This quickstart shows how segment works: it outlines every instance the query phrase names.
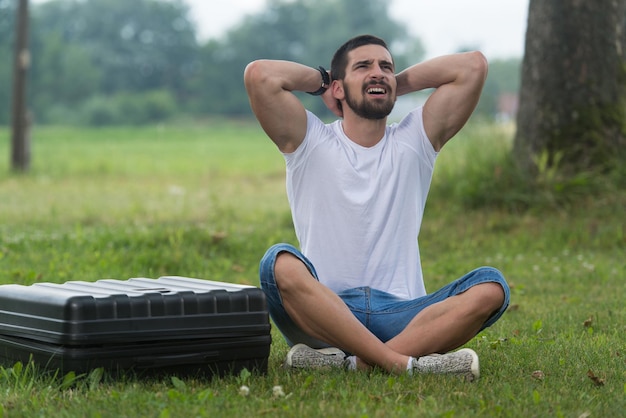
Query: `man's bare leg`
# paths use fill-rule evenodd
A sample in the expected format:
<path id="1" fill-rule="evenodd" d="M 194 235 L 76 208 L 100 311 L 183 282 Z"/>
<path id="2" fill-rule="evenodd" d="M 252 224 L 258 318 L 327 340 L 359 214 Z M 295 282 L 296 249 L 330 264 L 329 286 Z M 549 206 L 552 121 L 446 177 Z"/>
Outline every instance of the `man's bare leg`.
<path id="1" fill-rule="evenodd" d="M 477 285 L 458 295 L 452 297 L 428 307 L 418 314 L 400 334 L 386 343 L 395 351 L 416 357 L 435 353 L 445 353 L 457 348 L 472 339 L 493 313 L 500 309 L 504 300 L 504 291 L 499 284 L 490 282 Z"/>
<path id="2" fill-rule="evenodd" d="M 316 280 L 311 274 L 301 260 L 289 253 L 285 252 L 277 256 L 274 270 L 276 283 L 280 291 L 285 309 L 294 322 L 305 332 L 314 338 L 324 341 L 345 351 L 353 353 L 363 362 L 381 367 L 390 372 L 400 373 L 405 371 L 409 360 L 409 355 L 399 353 L 390 346 L 383 343 L 360 323 L 345 304 L 336 294 Z"/>
<path id="3" fill-rule="evenodd" d="M 430 306 L 418 314 L 401 333 L 385 343 L 396 352 L 416 358 L 435 353 L 444 353 L 454 350 L 472 339 L 491 315 L 501 307 L 504 300 L 504 293 L 501 286 L 496 283 L 485 283 L 475 286 L 462 293 Z M 368 364 L 358 359 L 358 368 L 363 369 L 369 368 Z"/>
<path id="4" fill-rule="evenodd" d="M 474 286 L 463 293 L 428 307 L 418 314 L 400 334 L 384 344 L 358 321 L 340 298 L 332 291 L 318 282 L 298 258 L 286 252 L 277 257 L 275 268 L 276 283 L 280 289 L 286 311 L 298 326 L 310 336 L 357 355 L 359 368 L 369 368 L 372 364 L 393 372 L 405 371 L 409 356 L 418 357 L 434 353 L 444 353 L 459 347 L 473 338 L 487 319 L 500 308 L 504 300 L 504 292 L 498 283 L 486 283 Z"/>

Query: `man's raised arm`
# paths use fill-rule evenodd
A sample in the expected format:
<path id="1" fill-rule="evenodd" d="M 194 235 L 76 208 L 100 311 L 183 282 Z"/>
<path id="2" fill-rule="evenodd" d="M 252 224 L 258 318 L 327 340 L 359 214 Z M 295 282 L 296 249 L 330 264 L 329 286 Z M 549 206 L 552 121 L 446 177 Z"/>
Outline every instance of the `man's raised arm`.
<path id="1" fill-rule="evenodd" d="M 397 91 L 399 95 L 430 88 L 436 89 L 425 103 L 423 113 L 425 130 L 434 148 L 438 151 L 460 130 L 470 117 L 477 104 L 487 75 L 488 65 L 484 55 L 479 52 L 464 53 L 442 56 L 416 64 L 399 73 L 397 77 L 398 86 Z"/>
<path id="2" fill-rule="evenodd" d="M 250 63 L 246 68 L 244 74 L 244 82 L 249 98 L 252 109 L 264 130 L 281 151 L 286 153 L 295 151 L 305 137 L 307 125 L 306 113 L 302 104 L 292 91 L 315 92 L 319 90 L 323 83 L 321 72 L 316 69 L 296 63 L 287 61 L 260 60 Z"/>

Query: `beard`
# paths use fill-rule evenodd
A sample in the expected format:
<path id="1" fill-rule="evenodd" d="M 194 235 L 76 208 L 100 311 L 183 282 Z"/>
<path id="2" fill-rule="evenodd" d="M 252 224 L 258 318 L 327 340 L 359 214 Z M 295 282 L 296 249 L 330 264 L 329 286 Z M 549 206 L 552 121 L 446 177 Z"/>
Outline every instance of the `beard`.
<path id="1" fill-rule="evenodd" d="M 356 97 L 353 97 L 348 86 L 344 84 L 345 97 L 346 103 L 357 115 L 365 119 L 378 120 L 386 118 L 391 112 L 395 104 L 395 101 L 390 93 L 392 88 L 388 85 L 384 85 L 388 93 L 387 99 L 383 100 L 366 100 L 367 93 L 362 93 L 362 100 L 358 101 Z M 364 91 L 372 84 L 368 84 L 364 89 Z"/>

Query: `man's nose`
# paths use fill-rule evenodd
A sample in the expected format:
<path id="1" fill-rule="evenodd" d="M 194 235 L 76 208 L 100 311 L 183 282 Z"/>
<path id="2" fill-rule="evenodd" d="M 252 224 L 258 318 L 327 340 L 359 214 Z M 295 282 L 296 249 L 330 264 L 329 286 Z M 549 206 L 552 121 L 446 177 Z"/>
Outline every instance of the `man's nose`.
<path id="1" fill-rule="evenodd" d="M 383 69 L 379 66 L 374 66 L 372 70 L 371 77 L 374 78 L 379 79 L 384 77 L 384 73 Z"/>

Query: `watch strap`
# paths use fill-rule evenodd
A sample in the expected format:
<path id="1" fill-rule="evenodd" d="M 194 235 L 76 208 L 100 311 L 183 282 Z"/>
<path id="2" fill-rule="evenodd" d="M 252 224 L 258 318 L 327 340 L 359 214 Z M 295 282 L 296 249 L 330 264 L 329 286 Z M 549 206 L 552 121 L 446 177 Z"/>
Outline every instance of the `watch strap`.
<path id="1" fill-rule="evenodd" d="M 330 85 L 330 77 L 328 73 L 324 67 L 320 66 L 319 65 L 318 69 L 321 75 L 322 80 L 320 88 L 318 90 L 311 92 L 307 93 L 316 96 L 322 95 L 328 88 Z"/>

